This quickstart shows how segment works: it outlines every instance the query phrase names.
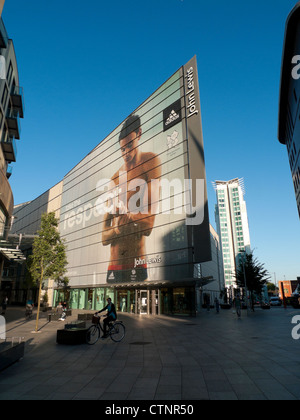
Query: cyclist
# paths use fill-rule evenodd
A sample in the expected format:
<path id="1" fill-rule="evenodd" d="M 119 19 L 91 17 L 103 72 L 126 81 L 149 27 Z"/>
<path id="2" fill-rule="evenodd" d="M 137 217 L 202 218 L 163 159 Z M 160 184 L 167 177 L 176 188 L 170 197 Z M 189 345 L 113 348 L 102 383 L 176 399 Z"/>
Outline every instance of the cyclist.
<path id="1" fill-rule="evenodd" d="M 112 303 L 111 298 L 107 298 L 107 303 L 108 303 L 103 309 L 98 312 L 95 313 L 98 314 L 106 310 L 107 310 L 107 315 L 103 322 L 104 328 L 104 335 L 101 337 L 104 338 L 108 337 L 107 330 L 107 329 L 109 322 L 115 321 L 117 319 L 117 315 L 115 305 Z"/>
<path id="2" fill-rule="evenodd" d="M 25 317 L 31 317 L 32 315 L 33 310 L 34 306 L 33 300 L 29 299 L 26 304 L 26 308 Z"/>

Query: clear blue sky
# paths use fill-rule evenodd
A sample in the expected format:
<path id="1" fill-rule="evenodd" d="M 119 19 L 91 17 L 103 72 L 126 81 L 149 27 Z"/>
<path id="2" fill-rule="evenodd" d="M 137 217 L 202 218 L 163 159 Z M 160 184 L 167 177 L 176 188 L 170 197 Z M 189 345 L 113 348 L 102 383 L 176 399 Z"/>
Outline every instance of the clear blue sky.
<path id="1" fill-rule="evenodd" d="M 21 139 L 18 143 L 18 158 L 14 166 L 11 182 L 16 204 L 34 199 L 54 185 L 155 90 L 193 56 L 197 54 L 211 225 L 215 227 L 214 212 L 216 197 L 211 183 L 216 180 L 226 180 L 238 177 L 244 177 L 252 248 L 255 255 L 277 279 L 294 279 L 300 275 L 300 236 L 298 215 L 286 148 L 277 141 L 278 107 L 281 57 L 286 19 L 296 0 L 253 0 L 249 3 L 238 0 L 127 0 L 106 1 L 102 0 L 53 0 L 49 2 L 38 0 L 6 0 L 3 13 L 3 17 L 9 36 L 14 40 L 21 82 L 25 93 L 25 117 L 22 121 Z"/>

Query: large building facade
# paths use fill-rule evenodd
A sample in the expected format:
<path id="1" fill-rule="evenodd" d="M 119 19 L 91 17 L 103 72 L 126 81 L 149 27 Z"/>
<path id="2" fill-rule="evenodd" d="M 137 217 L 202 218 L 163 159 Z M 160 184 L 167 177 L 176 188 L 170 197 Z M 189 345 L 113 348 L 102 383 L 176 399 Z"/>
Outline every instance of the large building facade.
<path id="1" fill-rule="evenodd" d="M 60 220 L 59 230 L 66 243 L 67 249 L 69 287 L 65 290 L 58 290 L 50 279 L 47 286 L 50 303 L 54 305 L 60 300 L 67 300 L 70 308 L 100 310 L 107 296 L 113 297 L 118 310 L 141 314 L 194 314 L 201 303 L 201 298 L 206 289 L 215 298 L 224 282 L 218 264 L 220 260 L 220 249 L 217 234 L 211 228 L 209 222 L 198 81 L 196 57 L 183 66 L 109 135 L 102 141 L 67 174 L 62 181 L 34 201 L 17 206 L 14 213 L 15 219 L 12 235 L 33 236 L 38 230 L 42 213 L 53 211 Z M 20 290 L 21 277 L 16 281 L 15 294 L 16 301 Z M 23 253 L 30 252 L 30 247 L 23 246 Z"/>
<path id="2" fill-rule="evenodd" d="M 218 234 L 221 240 L 223 261 L 225 282 L 226 288 L 230 288 L 235 287 L 236 281 L 235 275 L 237 267 L 239 264 L 239 257 L 241 253 L 251 251 L 250 244 L 250 238 L 248 218 L 246 204 L 244 197 L 244 184 L 242 179 L 237 178 L 229 181 L 216 181 L 214 185 L 217 196 L 217 204 L 215 210 L 215 215 Z"/>
<path id="3" fill-rule="evenodd" d="M 298 211 L 300 218 L 300 105 L 300 14 L 300 2 L 298 2 L 290 14 L 287 19 L 284 39 L 281 72 L 279 111 L 278 138 L 281 143 L 286 145 L 295 193 Z"/>
<path id="4" fill-rule="evenodd" d="M 24 109 L 23 100 L 23 93 L 22 89 L 19 85 L 19 78 L 16 58 L 13 41 L 9 38 L 2 19 L 0 17 L 0 147 L 0 250 L 0 285 L 1 295 L 5 294 L 10 287 L 10 282 L 7 277 L 8 270 L 7 267 L 13 262 L 18 262 L 22 261 L 22 255 L 11 242 L 9 238 L 9 231 L 12 223 L 12 219 L 14 204 L 13 193 L 10 186 L 9 179 L 12 174 L 12 163 L 16 162 L 17 152 L 17 142 L 20 138 L 20 118 L 23 118 Z M 1 11 L 3 6 L 3 1 L 1 5 Z"/>

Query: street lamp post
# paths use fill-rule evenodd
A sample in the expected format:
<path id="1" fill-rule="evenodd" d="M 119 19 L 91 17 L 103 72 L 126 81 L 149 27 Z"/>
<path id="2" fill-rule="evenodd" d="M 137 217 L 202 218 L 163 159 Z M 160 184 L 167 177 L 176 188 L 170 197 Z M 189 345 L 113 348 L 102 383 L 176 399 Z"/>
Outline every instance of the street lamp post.
<path id="1" fill-rule="evenodd" d="M 276 272 L 273 272 L 274 276 L 275 288 L 277 288 L 277 281 L 276 276 Z"/>

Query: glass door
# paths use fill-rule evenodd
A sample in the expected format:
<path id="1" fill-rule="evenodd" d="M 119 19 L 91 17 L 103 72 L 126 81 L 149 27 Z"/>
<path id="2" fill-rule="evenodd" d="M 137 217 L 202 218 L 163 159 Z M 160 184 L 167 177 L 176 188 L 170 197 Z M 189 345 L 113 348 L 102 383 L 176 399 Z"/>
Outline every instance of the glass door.
<path id="1" fill-rule="evenodd" d="M 148 291 L 146 290 L 142 290 L 140 291 L 139 302 L 139 313 L 142 314 L 148 314 Z"/>

